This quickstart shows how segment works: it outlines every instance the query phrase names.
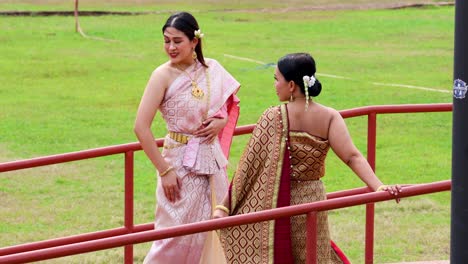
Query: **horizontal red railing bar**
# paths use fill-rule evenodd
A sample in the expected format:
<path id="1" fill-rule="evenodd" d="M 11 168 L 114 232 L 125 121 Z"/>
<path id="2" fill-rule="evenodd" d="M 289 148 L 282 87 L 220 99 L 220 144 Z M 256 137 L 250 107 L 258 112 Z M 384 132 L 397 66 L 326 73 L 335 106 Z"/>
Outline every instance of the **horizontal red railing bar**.
<path id="1" fill-rule="evenodd" d="M 62 154 L 52 155 L 29 159 L 9 162 L 3 163 L 0 164 L 0 172 L 5 172 L 10 171 L 30 168 L 42 166 L 62 163 L 87 159 L 120 154 L 130 151 L 136 151 L 141 150 L 140 143 L 136 142 L 137 143 L 130 143 L 99 148 L 90 149 L 81 151 L 71 152 Z M 162 146 L 163 140 L 159 138 L 156 142 L 157 146 Z"/>
<path id="2" fill-rule="evenodd" d="M 0 264 L 5 263 L 11 264 L 29 262 L 61 257 L 118 247 L 134 244 L 148 242 L 156 240 L 202 232 L 240 225 L 276 219 L 278 218 L 304 214 L 315 211 L 332 210 L 347 207 L 396 199 L 395 197 L 387 192 L 372 192 L 362 194 L 305 204 L 297 205 L 251 213 L 243 215 L 238 215 L 220 219 L 215 219 L 157 230 L 146 231 L 113 237 L 50 248 L 4 256 L 0 256 Z M 451 188 L 451 181 L 447 180 L 433 183 L 415 185 L 404 187 L 398 198 L 402 198 L 450 190 Z"/>
<path id="3" fill-rule="evenodd" d="M 57 246 L 68 244 L 77 243 L 86 241 L 93 240 L 125 234 L 129 233 L 127 229 L 123 227 L 118 228 L 105 230 L 73 236 L 66 237 L 36 242 L 23 244 L 9 247 L 0 248 L 0 256 L 7 255 L 15 253 L 28 251 Z"/>
<path id="4" fill-rule="evenodd" d="M 340 111 L 340 114 L 345 118 L 367 115 L 371 113 L 381 114 L 396 113 L 406 113 L 429 112 L 447 112 L 453 110 L 453 103 L 438 103 L 436 104 L 423 104 L 389 105 L 384 105 L 368 106 L 356 108 L 345 110 Z"/>
<path id="5" fill-rule="evenodd" d="M 17 254 L 17 253 L 41 249 L 77 243 L 94 240 L 121 235 L 146 231 L 154 229 L 154 223 L 147 223 L 145 224 L 135 225 L 132 230 L 128 230 L 127 228 L 123 227 L 93 232 L 76 235 L 65 237 L 41 241 L 28 243 L 12 246 L 0 248 L 0 256 L 6 255 Z"/>
<path id="6" fill-rule="evenodd" d="M 8 162 L 4 163 L 0 163 L 0 172 L 4 172 L 23 169 L 74 161 L 112 155 L 123 153 L 130 151 L 136 151 L 141 150 L 140 142 L 138 142 L 124 144 L 92 149 L 62 154 L 53 155 L 30 159 Z M 442 104 L 423 104 L 401 105 L 386 105 L 361 107 L 339 111 L 344 118 L 366 115 L 370 113 L 401 113 L 424 112 L 435 112 L 452 111 L 453 107 L 451 103 L 446 103 Z M 255 125 L 246 125 L 244 126 L 240 126 L 235 129 L 234 135 L 241 135 L 251 133 Z M 163 143 L 163 139 L 157 139 L 156 143 L 160 148 Z"/>
<path id="7" fill-rule="evenodd" d="M 131 231 L 124 227 L 94 232 L 60 238 L 46 240 L 7 247 L 0 248 L 0 256 L 4 255 L 17 254 L 17 253 L 30 251 L 76 243 L 94 240 L 120 235 L 131 233 L 135 233 L 144 231 L 148 231 L 154 229 L 154 223 L 147 223 L 134 226 L 133 230 Z M 358 188 L 340 191 L 332 192 L 327 194 L 327 199 L 333 199 L 353 195 L 361 194 L 370 192 L 370 190 L 367 186 Z"/>
<path id="8" fill-rule="evenodd" d="M 130 143 L 86 150 L 67 153 L 54 155 L 45 156 L 41 157 L 10 162 L 0 163 L 0 172 L 5 172 L 36 167 L 55 164 L 87 159 L 120 154 L 130 151 L 137 151 L 142 150 L 141 146 L 139 142 L 133 142 L 135 143 Z M 239 126 L 235 130 L 235 135 L 241 135 L 250 133 L 253 131 L 254 125 Z M 164 139 L 158 139 L 155 142 L 159 148 L 163 146 Z"/>
<path id="9" fill-rule="evenodd" d="M 337 198 L 354 195 L 366 193 L 371 192 L 371 190 L 370 188 L 366 186 L 367 187 L 362 187 L 358 188 L 345 190 L 333 192 L 327 194 L 327 199 L 332 199 Z"/>
<path id="10" fill-rule="evenodd" d="M 327 199 L 333 199 L 341 197 L 349 196 L 366 193 L 373 192 L 370 187 L 365 186 L 367 187 L 362 187 L 351 189 L 343 190 L 341 191 L 331 192 L 327 194 Z M 418 185 L 419 184 L 400 184 L 401 187 L 406 187 Z"/>

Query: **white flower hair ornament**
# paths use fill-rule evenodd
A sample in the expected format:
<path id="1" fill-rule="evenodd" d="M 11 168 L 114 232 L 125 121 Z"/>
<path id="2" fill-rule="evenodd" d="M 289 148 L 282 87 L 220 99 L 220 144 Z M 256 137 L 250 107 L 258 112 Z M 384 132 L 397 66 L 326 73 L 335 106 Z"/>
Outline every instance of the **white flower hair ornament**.
<path id="1" fill-rule="evenodd" d="M 304 86 L 307 87 L 311 87 L 315 84 L 316 80 L 316 78 L 312 75 L 313 76 L 309 76 L 305 75 L 304 77 L 303 75 Z"/>
<path id="2" fill-rule="evenodd" d="M 303 75 L 304 86 L 306 102 L 305 111 L 309 110 L 308 109 L 310 96 L 309 98 L 309 88 L 315 85 L 316 79 L 313 75 L 309 76 L 305 75 L 304 77 Z"/>
<path id="3" fill-rule="evenodd" d="M 201 31 L 201 29 L 196 30 L 194 32 L 194 36 L 198 39 L 200 39 L 204 37 L 204 35 Z"/>

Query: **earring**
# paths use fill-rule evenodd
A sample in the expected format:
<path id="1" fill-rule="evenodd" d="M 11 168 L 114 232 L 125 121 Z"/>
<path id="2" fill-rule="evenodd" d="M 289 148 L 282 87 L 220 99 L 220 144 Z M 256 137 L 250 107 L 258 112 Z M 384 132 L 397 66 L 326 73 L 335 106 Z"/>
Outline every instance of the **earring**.
<path id="1" fill-rule="evenodd" d="M 192 57 L 195 61 L 197 58 L 197 53 L 194 51 L 193 50 Z"/>
<path id="2" fill-rule="evenodd" d="M 294 100 L 293 94 L 291 93 L 289 100 L 289 102 L 293 102 Z"/>

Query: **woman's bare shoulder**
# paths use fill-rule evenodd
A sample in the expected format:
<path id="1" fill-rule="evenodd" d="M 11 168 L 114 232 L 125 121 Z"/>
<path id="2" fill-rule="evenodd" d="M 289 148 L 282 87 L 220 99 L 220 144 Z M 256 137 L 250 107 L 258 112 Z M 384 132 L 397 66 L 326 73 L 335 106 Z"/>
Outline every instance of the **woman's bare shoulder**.
<path id="1" fill-rule="evenodd" d="M 170 61 L 160 65 L 155 69 L 153 71 L 150 78 L 159 80 L 161 82 L 168 84 L 180 74 L 177 69 L 176 69 L 170 65 Z"/>
<path id="2" fill-rule="evenodd" d="M 313 112 L 318 112 L 322 115 L 334 115 L 339 112 L 338 111 L 331 107 L 314 102 L 313 107 L 312 113 Z"/>
<path id="3" fill-rule="evenodd" d="M 328 116 L 330 121 L 337 120 L 343 120 L 343 117 L 342 117 L 340 112 L 334 108 L 332 107 L 326 106 L 322 106 L 324 110 L 325 111 L 327 116 Z"/>
<path id="4" fill-rule="evenodd" d="M 167 62 L 162 64 L 155 68 L 152 73 L 154 76 L 154 74 L 159 75 L 165 75 L 169 73 L 172 69 L 171 65 L 170 67 L 170 63 L 169 61 Z"/>

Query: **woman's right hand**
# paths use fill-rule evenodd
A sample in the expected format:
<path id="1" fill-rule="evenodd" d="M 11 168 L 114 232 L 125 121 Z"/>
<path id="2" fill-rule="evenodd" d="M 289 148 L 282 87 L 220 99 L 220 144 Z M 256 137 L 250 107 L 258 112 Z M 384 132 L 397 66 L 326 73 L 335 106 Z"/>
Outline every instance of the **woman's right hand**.
<path id="1" fill-rule="evenodd" d="M 168 172 L 165 176 L 161 177 L 161 181 L 165 196 L 171 202 L 175 202 L 181 198 L 180 196 L 180 192 L 181 186 L 182 188 L 181 182 L 176 173 L 175 170 L 170 170 L 172 171 Z"/>

